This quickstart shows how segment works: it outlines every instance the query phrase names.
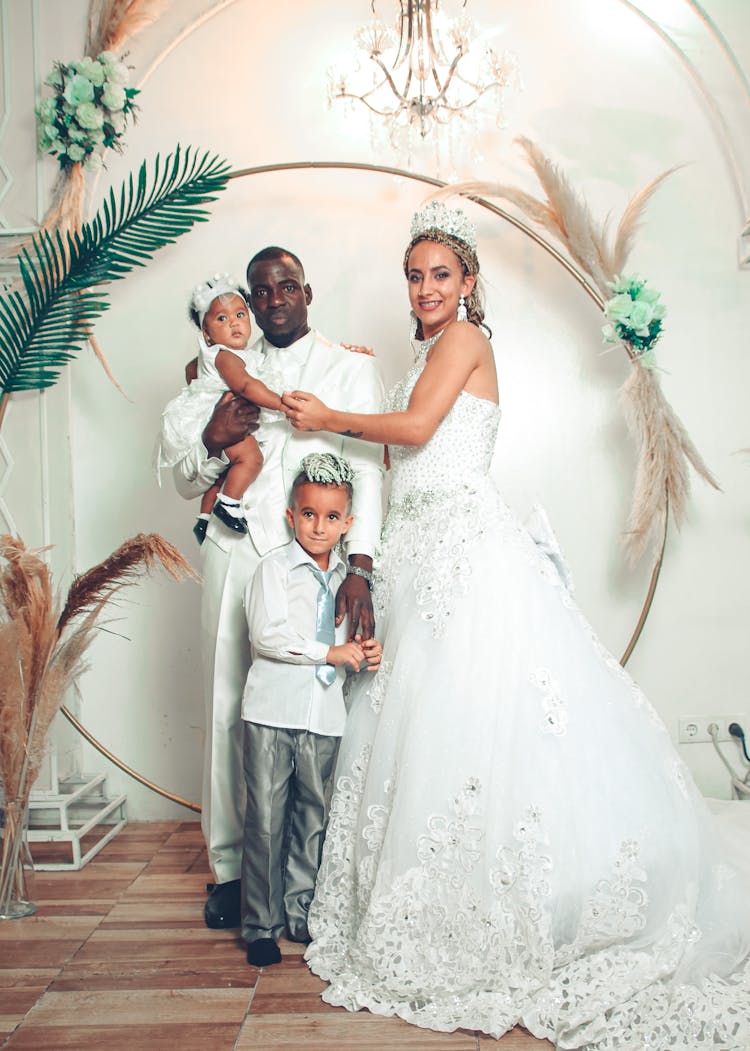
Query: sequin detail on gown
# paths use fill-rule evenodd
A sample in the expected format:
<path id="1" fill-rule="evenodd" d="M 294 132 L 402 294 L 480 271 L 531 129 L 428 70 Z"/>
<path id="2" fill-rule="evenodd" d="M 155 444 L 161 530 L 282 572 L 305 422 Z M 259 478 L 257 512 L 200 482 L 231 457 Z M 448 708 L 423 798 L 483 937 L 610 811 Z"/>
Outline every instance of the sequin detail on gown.
<path id="1" fill-rule="evenodd" d="M 309 922 L 314 939 L 306 954 L 312 970 L 330 983 L 323 995 L 329 1003 L 391 1015 L 434 1030 L 477 1029 L 498 1037 L 518 1023 L 559 1048 L 746 1051 L 750 1048 L 750 915 L 740 877 L 721 859 L 710 814 L 656 712 L 581 614 L 563 576 L 502 501 L 488 475 L 499 418 L 498 407 L 462 392 L 430 441 L 421 448 L 391 448 L 392 495 L 376 567 L 374 596 L 384 659 L 375 677 L 357 677 L 338 763 L 328 834 Z M 389 395 L 389 409 L 405 409 L 424 362 L 424 355 Z"/>

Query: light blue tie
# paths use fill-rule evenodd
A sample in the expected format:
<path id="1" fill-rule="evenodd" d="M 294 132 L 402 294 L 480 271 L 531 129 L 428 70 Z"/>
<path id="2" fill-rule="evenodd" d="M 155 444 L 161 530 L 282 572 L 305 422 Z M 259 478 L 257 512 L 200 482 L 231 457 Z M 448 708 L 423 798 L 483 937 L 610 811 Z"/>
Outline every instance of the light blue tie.
<path id="1" fill-rule="evenodd" d="M 313 574 L 320 584 L 316 605 L 316 639 L 331 646 L 335 643 L 334 605 L 334 599 L 329 584 L 332 570 L 325 572 L 318 567 L 308 563 Z M 331 663 L 316 666 L 316 676 L 320 682 L 327 686 L 333 682 L 336 676 L 336 669 Z"/>

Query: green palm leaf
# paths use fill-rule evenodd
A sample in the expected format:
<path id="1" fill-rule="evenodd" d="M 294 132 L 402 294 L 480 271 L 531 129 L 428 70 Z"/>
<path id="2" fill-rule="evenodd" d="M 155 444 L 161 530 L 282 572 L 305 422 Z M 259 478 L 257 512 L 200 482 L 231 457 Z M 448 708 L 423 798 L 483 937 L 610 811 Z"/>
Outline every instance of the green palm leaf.
<path id="1" fill-rule="evenodd" d="M 162 164 L 157 154 L 153 179 L 149 179 L 144 161 L 135 180 L 131 174 L 116 195 L 112 188 L 93 220 L 83 226 L 80 234 L 60 235 L 41 230 L 17 257 L 24 291 L 14 290 L 0 297 L 0 392 L 3 396 L 16 391 L 47 388 L 56 382 L 60 370 L 85 343 L 94 322 L 109 306 L 104 290 L 91 291 L 94 286 L 120 279 L 137 266 L 143 266 L 160 247 L 171 243 L 209 215 L 205 205 L 213 201 L 229 180 L 229 164 L 219 158 L 178 147 Z"/>

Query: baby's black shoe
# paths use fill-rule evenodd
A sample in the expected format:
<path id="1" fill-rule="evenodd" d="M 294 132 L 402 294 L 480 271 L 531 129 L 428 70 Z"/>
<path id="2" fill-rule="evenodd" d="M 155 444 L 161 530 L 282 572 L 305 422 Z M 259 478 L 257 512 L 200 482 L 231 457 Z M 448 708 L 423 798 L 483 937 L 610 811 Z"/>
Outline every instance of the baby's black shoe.
<path id="1" fill-rule="evenodd" d="M 216 504 L 214 505 L 213 512 L 226 526 L 232 530 L 243 534 L 247 533 L 247 522 L 244 516 L 236 516 L 230 513 L 226 506 L 221 500 L 217 500 Z"/>
<path id="2" fill-rule="evenodd" d="M 203 543 L 206 535 L 208 520 L 203 518 L 198 518 L 195 523 L 192 530 L 194 535 L 196 538 L 199 545 Z"/>

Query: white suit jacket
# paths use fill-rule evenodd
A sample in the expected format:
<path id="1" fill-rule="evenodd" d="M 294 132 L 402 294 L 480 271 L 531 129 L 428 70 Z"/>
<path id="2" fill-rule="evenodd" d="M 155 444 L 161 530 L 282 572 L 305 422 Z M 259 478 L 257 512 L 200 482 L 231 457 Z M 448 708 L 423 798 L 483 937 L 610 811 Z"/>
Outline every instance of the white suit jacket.
<path id="1" fill-rule="evenodd" d="M 347 554 L 374 555 L 382 521 L 381 487 L 384 469 L 382 445 L 324 432 L 296 432 L 284 421 L 257 433 L 264 456 L 264 465 L 258 477 L 247 490 L 243 499 L 250 537 L 258 555 L 263 555 L 289 541 L 292 535 L 285 518 L 291 486 L 303 457 L 311 452 L 332 452 L 350 461 L 354 474 L 353 523 L 345 538 Z M 350 412 L 376 413 L 382 410 L 383 387 L 375 359 L 332 344 L 314 330 L 287 348 L 277 349 L 262 341 L 258 348 L 269 357 L 269 367 L 282 372 L 285 388 L 306 390 L 321 398 L 330 407 Z M 226 458 L 208 458 L 204 446 L 200 444 L 174 468 L 176 489 L 186 498 L 198 496 L 213 483 L 226 466 Z M 237 539 L 212 516 L 208 529 L 208 538 L 228 552 Z"/>

